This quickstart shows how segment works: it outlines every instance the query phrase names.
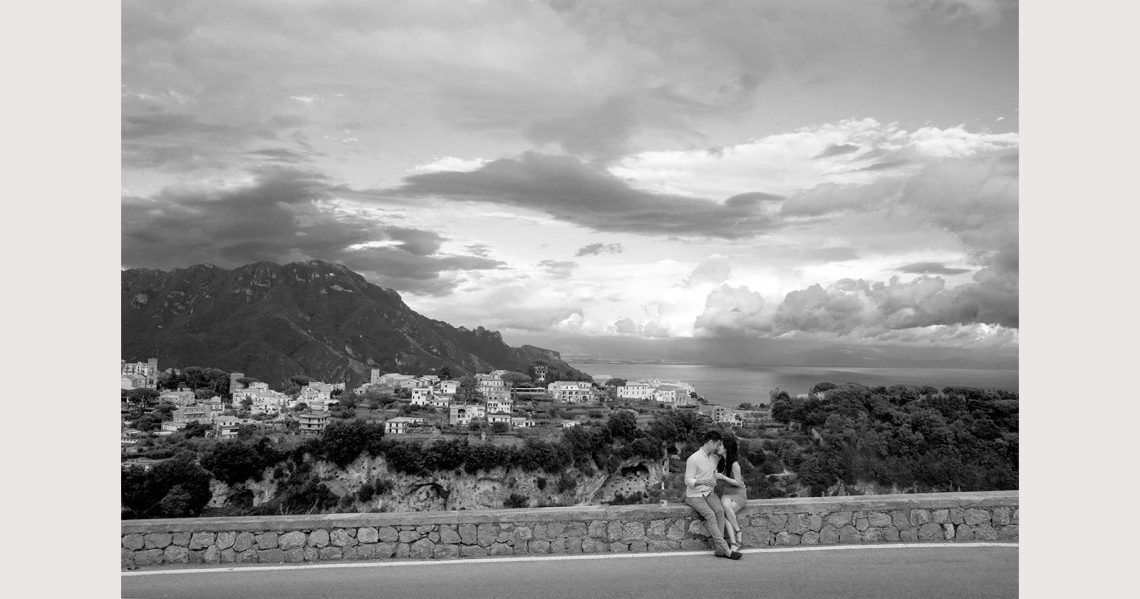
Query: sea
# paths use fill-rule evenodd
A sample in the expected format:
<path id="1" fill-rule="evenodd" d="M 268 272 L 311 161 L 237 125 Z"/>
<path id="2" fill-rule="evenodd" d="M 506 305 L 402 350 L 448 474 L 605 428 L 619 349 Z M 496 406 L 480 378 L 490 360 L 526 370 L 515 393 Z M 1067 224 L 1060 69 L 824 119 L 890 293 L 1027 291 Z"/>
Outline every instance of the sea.
<path id="1" fill-rule="evenodd" d="M 768 403 L 771 391 L 776 388 L 786 391 L 793 396 L 807 392 L 818 382 L 845 383 L 857 383 L 870 387 L 900 384 L 915 385 L 929 385 L 939 388 L 953 385 L 1018 391 L 1018 370 L 911 368 L 803 367 L 749 366 L 714 366 L 710 365 L 600 362 L 581 363 L 569 362 L 572 366 L 593 376 L 608 375 L 629 380 L 656 378 L 664 380 L 679 380 L 695 386 L 698 394 L 709 402 L 734 408 L 743 403 Z"/>

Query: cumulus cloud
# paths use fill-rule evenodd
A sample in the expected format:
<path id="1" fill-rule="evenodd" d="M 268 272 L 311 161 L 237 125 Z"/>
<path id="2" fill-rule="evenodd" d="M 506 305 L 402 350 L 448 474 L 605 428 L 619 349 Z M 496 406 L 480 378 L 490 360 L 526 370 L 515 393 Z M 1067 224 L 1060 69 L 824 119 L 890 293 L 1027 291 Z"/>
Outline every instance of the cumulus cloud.
<path id="1" fill-rule="evenodd" d="M 716 284 L 720 284 L 728 280 L 732 275 L 732 270 L 728 260 L 720 256 L 711 256 L 699 264 L 685 280 L 683 284 L 687 287 L 691 287 L 707 283 Z"/>
<path id="2" fill-rule="evenodd" d="M 608 244 L 598 243 L 594 243 L 581 247 L 576 251 L 575 256 L 580 257 L 590 255 L 600 255 L 604 253 L 620 254 L 624 251 L 621 243 L 612 243 Z"/>
<path id="3" fill-rule="evenodd" d="M 565 279 L 570 277 L 575 269 L 578 267 L 578 263 L 573 261 L 565 261 L 543 260 L 538 264 L 542 269 L 554 279 Z"/>
<path id="4" fill-rule="evenodd" d="M 706 236 L 732 239 L 756 235 L 772 229 L 776 226 L 772 210 L 752 196 L 721 204 L 707 200 L 636 190 L 614 175 L 590 166 L 574 158 L 528 152 L 519 157 L 494 161 L 473 172 L 431 173 L 407 177 L 402 186 L 384 192 L 392 195 L 407 197 L 439 197 L 447 199 L 504 204 L 543 211 L 559 219 L 595 230 L 660 235 Z"/>
<path id="5" fill-rule="evenodd" d="M 949 288 L 940 277 L 922 276 L 904 283 L 896 277 L 887 282 L 845 279 L 825 287 L 817 284 L 786 294 L 782 302 L 774 306 L 746 287 L 720 286 L 709 294 L 704 312 L 696 319 L 695 327 L 700 335 L 716 337 L 799 337 L 842 338 L 848 340 L 900 341 L 907 340 L 947 341 L 947 331 L 957 331 L 964 336 L 988 330 L 1008 340 L 1007 330 L 1018 328 L 1018 291 L 1015 277 L 986 268 L 975 275 L 973 283 Z"/>
<path id="6" fill-rule="evenodd" d="M 149 198 L 131 197 L 123 199 L 121 231 L 123 265 L 131 267 L 167 268 L 207 262 L 228 268 L 256 261 L 288 262 L 297 260 L 320 259 L 342 263 L 381 285 L 412 293 L 451 294 L 454 283 L 444 276 L 448 272 L 501 268 L 505 263 L 484 256 L 447 254 L 440 251 L 444 238 L 436 232 L 395 225 L 337 211 L 332 204 L 337 188 L 326 177 L 309 171 L 281 168 L 259 170 L 250 182 L 224 187 L 202 186 L 170 187 Z"/>

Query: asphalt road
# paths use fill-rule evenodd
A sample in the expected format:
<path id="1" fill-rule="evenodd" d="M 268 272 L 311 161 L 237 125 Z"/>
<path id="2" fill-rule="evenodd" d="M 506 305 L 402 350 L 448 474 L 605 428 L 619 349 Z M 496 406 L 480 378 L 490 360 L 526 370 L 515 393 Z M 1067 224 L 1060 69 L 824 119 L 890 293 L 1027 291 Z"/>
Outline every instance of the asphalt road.
<path id="1" fill-rule="evenodd" d="M 1018 597 L 1018 549 L 1016 545 L 979 547 L 943 545 L 918 547 L 857 547 L 812 551 L 750 550 L 739 562 L 703 554 L 628 554 L 624 557 L 581 559 L 518 558 L 476 562 L 459 560 L 424 563 L 356 562 L 328 567 L 300 569 L 286 565 L 257 567 L 195 567 L 192 572 L 165 569 L 123 574 L 121 590 L 123 598 L 194 598 L 225 597 L 287 599 L 390 597 L 404 599 L 454 597 L 469 599 L 516 597 L 590 598 L 617 597 L 661 599 L 666 597 L 721 598 L 835 597 L 879 599 L 902 598 L 962 598 Z"/>

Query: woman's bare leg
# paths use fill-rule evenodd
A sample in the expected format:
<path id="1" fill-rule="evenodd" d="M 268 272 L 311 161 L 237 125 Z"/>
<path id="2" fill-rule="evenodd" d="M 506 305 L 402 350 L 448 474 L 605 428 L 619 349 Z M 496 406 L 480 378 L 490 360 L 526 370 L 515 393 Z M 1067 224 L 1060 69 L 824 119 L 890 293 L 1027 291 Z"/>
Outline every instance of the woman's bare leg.
<path id="1" fill-rule="evenodd" d="M 740 539 L 737 533 L 740 529 L 736 517 L 736 512 L 740 509 L 731 498 L 721 497 L 724 508 L 725 516 L 725 527 L 727 536 L 730 541 L 730 545 L 740 545 Z"/>

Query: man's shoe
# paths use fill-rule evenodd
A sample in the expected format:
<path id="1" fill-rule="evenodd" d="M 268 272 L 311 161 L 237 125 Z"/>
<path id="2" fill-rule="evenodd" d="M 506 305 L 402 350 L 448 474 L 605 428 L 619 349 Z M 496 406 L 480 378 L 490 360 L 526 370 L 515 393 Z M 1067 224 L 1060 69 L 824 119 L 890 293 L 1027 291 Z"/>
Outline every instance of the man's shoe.
<path id="1" fill-rule="evenodd" d="M 717 557 L 729 557 L 729 555 L 723 551 L 718 549 L 714 551 L 714 555 Z"/>
<path id="2" fill-rule="evenodd" d="M 728 558 L 734 560 L 738 560 L 742 558 L 742 554 L 738 551 L 732 551 L 731 553 L 727 555 Z"/>

